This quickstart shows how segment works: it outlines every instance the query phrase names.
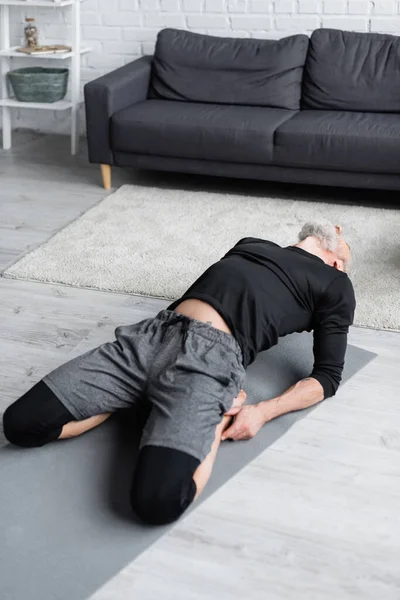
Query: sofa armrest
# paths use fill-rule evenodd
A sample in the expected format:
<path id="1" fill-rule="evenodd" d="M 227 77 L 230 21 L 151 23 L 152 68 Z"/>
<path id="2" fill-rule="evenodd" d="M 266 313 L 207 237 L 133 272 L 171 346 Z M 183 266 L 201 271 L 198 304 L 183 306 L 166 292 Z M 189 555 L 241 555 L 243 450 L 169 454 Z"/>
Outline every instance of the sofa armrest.
<path id="1" fill-rule="evenodd" d="M 85 85 L 84 89 L 87 133 L 89 156 L 90 162 L 95 163 L 112 165 L 114 161 L 110 138 L 110 118 L 117 112 L 147 99 L 150 80 L 152 56 L 145 56 Z"/>

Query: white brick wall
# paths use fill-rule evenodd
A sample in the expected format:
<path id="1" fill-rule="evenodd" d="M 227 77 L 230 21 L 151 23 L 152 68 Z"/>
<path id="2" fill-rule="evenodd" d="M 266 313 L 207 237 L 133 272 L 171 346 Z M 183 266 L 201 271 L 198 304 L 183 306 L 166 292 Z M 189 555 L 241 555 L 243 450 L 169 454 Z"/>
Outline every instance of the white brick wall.
<path id="1" fill-rule="evenodd" d="M 84 57 L 82 70 L 83 82 L 89 81 L 142 55 L 152 53 L 157 32 L 164 27 L 175 27 L 218 36 L 277 38 L 299 32 L 308 34 L 317 27 L 327 27 L 361 31 L 384 32 L 400 35 L 400 0 L 85 0 L 82 5 L 82 31 L 83 43 L 92 47 L 92 53 Z M 25 16 L 36 16 L 42 43 L 68 42 L 70 38 L 70 9 L 22 9 L 14 8 L 12 13 L 14 45 L 20 43 Z M 28 127 L 44 131 L 69 133 L 69 120 L 65 114 L 45 111 L 18 110 L 13 113 L 13 127 Z M 16 60 L 15 65 L 20 66 L 25 63 Z"/>

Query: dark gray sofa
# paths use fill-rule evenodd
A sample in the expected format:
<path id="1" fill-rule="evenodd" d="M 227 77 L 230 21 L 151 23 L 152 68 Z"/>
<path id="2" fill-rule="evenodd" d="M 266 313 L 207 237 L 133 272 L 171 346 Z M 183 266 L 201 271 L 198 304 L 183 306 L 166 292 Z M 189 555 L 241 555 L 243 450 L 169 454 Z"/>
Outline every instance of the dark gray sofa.
<path id="1" fill-rule="evenodd" d="M 400 38 L 394 36 L 323 29 L 316 30 L 311 37 L 296 35 L 277 40 L 229 39 L 202 35 L 179 30 L 165 29 L 159 33 L 154 56 L 141 58 L 84 86 L 90 162 L 102 165 L 103 183 L 107 189 L 111 184 L 111 166 L 130 167 L 287 182 L 400 190 Z"/>

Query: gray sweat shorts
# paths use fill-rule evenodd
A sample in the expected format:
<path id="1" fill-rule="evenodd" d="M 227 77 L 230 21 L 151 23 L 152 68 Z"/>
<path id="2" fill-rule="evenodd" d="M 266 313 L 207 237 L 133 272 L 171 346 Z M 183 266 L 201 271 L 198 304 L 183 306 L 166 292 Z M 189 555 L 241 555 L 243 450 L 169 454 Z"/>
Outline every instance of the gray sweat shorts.
<path id="1" fill-rule="evenodd" d="M 245 373 L 240 346 L 234 337 L 207 324 L 166 309 L 153 318 L 144 320 L 136 324 L 118 327 L 115 332 L 116 341 L 104 344 L 64 364 L 42 379 L 78 421 L 98 414 L 112 412 L 130 407 L 144 400 L 150 402 L 151 410 L 142 434 L 141 447 L 148 445 L 162 446 L 183 451 L 202 461 L 210 451 L 215 435 L 215 430 L 225 412 L 230 409 L 243 384 Z"/>

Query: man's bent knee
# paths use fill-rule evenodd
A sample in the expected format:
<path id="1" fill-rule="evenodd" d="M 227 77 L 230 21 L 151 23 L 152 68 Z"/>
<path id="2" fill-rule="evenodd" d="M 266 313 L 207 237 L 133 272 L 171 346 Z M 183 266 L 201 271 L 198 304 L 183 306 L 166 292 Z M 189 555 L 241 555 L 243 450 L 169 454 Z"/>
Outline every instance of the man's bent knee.
<path id="1" fill-rule="evenodd" d="M 193 480 L 193 474 L 199 463 L 197 459 L 187 454 L 173 449 L 153 446 L 146 446 L 140 451 L 131 492 L 131 507 L 142 522 L 153 525 L 164 525 L 176 521 L 183 514 L 193 501 L 196 494 L 196 486 Z"/>
<path id="2" fill-rule="evenodd" d="M 151 525 L 164 525 L 172 523 L 179 519 L 186 510 L 192 501 L 189 495 L 180 496 L 179 492 L 168 496 L 161 495 L 158 490 L 148 490 L 144 493 L 139 490 L 135 490 L 131 495 L 131 505 L 134 512 L 139 519 L 144 523 Z"/>
<path id="3" fill-rule="evenodd" d="M 58 438 L 61 433 L 63 425 L 74 418 L 43 382 L 39 382 L 23 396 L 7 408 L 3 416 L 3 428 L 5 437 L 9 442 L 22 447 L 40 447 Z"/>
<path id="4" fill-rule="evenodd" d="M 15 403 L 7 408 L 3 416 L 3 427 L 4 435 L 9 442 L 16 445 L 24 447 L 34 447 L 43 445 L 43 435 L 34 435 L 32 429 L 32 425 L 27 418 Z"/>

